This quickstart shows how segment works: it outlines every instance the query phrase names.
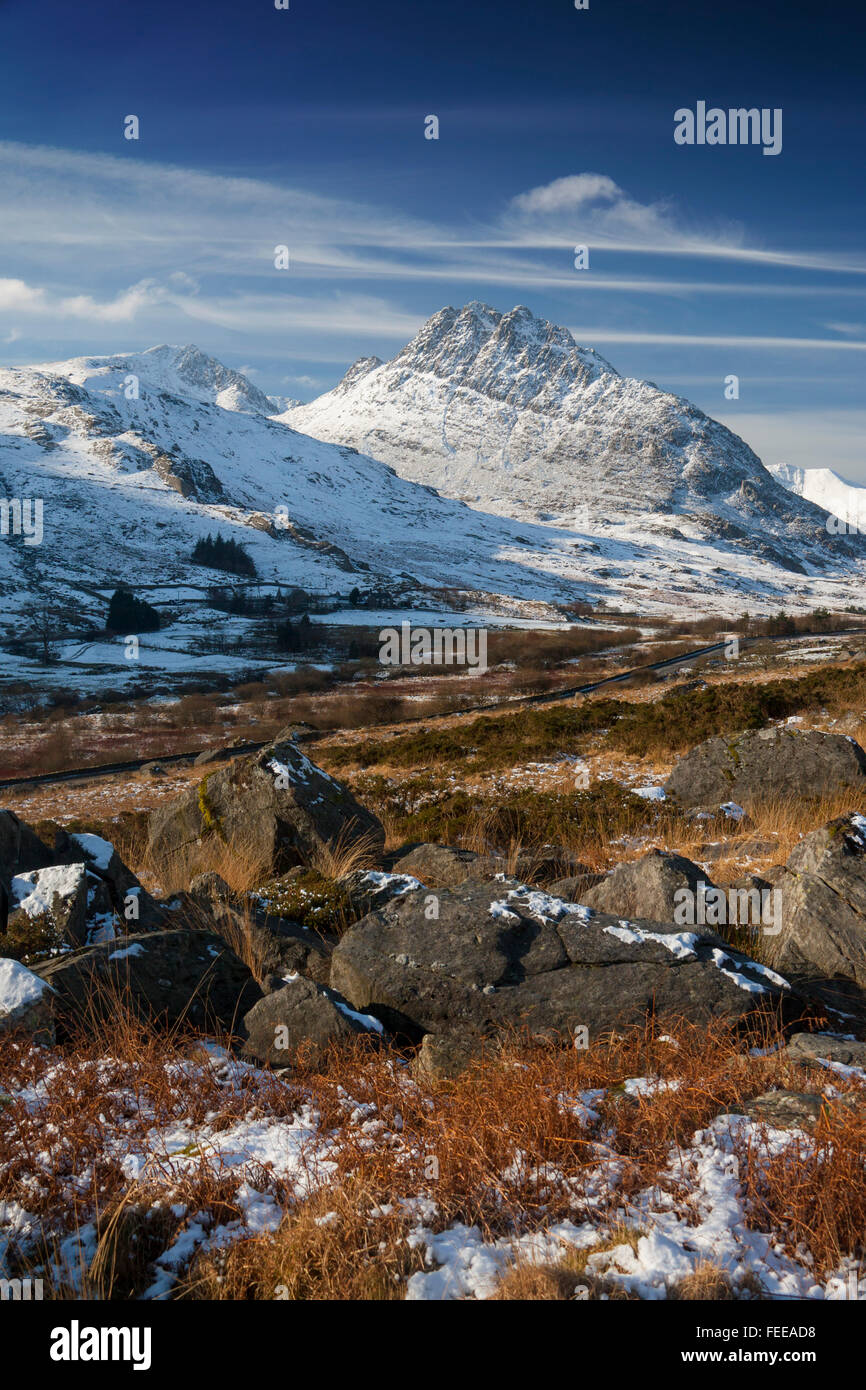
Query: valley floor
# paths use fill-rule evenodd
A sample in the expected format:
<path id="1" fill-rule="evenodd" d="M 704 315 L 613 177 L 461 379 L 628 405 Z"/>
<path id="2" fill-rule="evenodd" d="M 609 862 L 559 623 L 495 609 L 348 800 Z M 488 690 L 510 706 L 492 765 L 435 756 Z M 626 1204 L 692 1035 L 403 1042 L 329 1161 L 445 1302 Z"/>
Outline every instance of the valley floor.
<path id="1" fill-rule="evenodd" d="M 512 1039 L 455 1077 L 426 1073 L 413 1050 L 377 1049 L 365 1039 L 333 1046 L 325 1057 L 276 1073 L 239 1060 L 218 1036 L 156 1035 L 123 1015 L 58 1049 L 0 1034 L 0 1274 L 39 1276 L 59 1298 L 226 1299 L 865 1299 L 863 1236 L 866 1224 L 866 1067 L 797 1055 L 775 1034 L 744 1040 L 722 1026 L 631 1029 L 581 1051 Z M 387 826 L 389 850 L 427 839 L 502 854 L 523 873 L 534 864 L 543 881 L 572 872 L 602 872 L 657 847 L 686 854 L 722 884 L 782 863 L 800 837 L 844 811 L 866 813 L 863 794 L 760 804 L 700 818 L 670 808 L 660 788 L 679 754 L 706 734 L 698 719 L 731 718 L 751 699 L 764 724 L 842 732 L 863 742 L 866 731 L 866 639 L 849 637 L 763 650 L 585 701 L 463 717 L 445 712 L 424 721 L 327 732 L 315 745 L 315 761 L 346 781 Z M 143 850 L 143 815 L 201 779 L 202 769 L 174 766 L 149 772 L 9 791 L 3 804 L 32 824 L 83 827 L 112 839 L 151 892 L 171 890 Z M 188 746 L 225 746 L 226 733 L 268 726 L 267 697 L 233 700 L 234 719 L 179 729 Z M 253 889 L 252 866 L 222 861 L 218 868 L 237 892 Z M 679 700 L 704 691 L 702 710 L 678 724 Z M 795 1097 L 786 1116 L 765 1102 L 779 1088 Z M 327 707 L 324 694 L 304 702 L 306 719 Z M 99 712 L 82 739 L 99 739 Z"/>

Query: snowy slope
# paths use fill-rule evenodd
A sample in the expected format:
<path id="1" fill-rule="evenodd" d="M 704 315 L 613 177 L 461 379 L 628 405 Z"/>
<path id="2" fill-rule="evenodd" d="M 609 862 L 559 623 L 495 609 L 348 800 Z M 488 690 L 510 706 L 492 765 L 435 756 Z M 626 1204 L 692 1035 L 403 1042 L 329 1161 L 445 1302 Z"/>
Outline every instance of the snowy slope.
<path id="1" fill-rule="evenodd" d="M 576 597 L 567 575 L 568 538 L 484 516 L 399 477 L 388 466 L 351 450 L 315 441 L 266 416 L 271 403 L 247 381 L 192 348 L 157 348 L 144 353 L 0 371 L 0 496 L 45 499 L 43 544 L 29 547 L 21 537 L 0 546 L 3 580 L 14 589 L 50 591 L 59 582 L 212 582 L 218 577 L 188 565 L 195 539 L 217 529 L 244 542 L 263 576 L 325 592 L 402 576 L 427 585 L 451 584 L 528 597 Z"/>
<path id="2" fill-rule="evenodd" d="M 578 529 L 484 513 L 400 476 L 386 463 L 345 446 L 314 440 L 268 414 L 273 403 L 244 378 L 192 347 L 160 347 L 142 353 L 0 370 L 0 499 L 43 499 L 45 535 L 37 546 L 22 535 L 0 537 L 0 578 L 7 617 L 5 637 L 33 630 L 24 606 L 69 608 L 89 623 L 104 621 L 107 593 L 121 581 L 148 597 L 148 586 L 160 586 L 163 602 L 185 605 L 173 624 L 151 639 L 156 664 L 175 670 L 219 669 L 221 658 L 205 641 L 218 624 L 206 601 L 206 588 L 228 577 L 189 563 L 195 540 L 216 530 L 245 544 L 263 581 L 347 596 L 352 588 L 386 587 L 410 608 L 430 608 L 430 591 L 446 586 L 469 593 L 473 613 L 550 617 L 550 605 L 576 599 L 654 613 L 767 611 L 857 600 L 863 585 L 860 563 L 814 565 L 807 558 L 796 575 L 774 540 L 763 548 L 741 544 L 742 527 L 713 538 L 689 515 L 631 516 L 624 525 L 601 519 Z M 568 371 L 600 381 L 610 373 L 593 354 L 569 354 Z M 0 645 L 0 678 L 43 679 Z M 375 381 L 384 368 L 373 358 L 356 368 L 353 382 Z M 778 494 L 809 517 L 823 515 L 773 482 Z M 547 464 L 537 465 L 536 486 L 541 488 Z M 83 660 L 104 660 L 95 648 Z M 223 615 L 220 632 L 234 632 Z"/>
<path id="3" fill-rule="evenodd" d="M 805 469 L 786 464 L 776 464 L 768 467 L 777 481 L 797 495 L 823 508 L 855 531 L 866 532 L 866 487 L 848 482 L 830 468 Z"/>
<path id="4" fill-rule="evenodd" d="M 647 383 L 622 377 L 601 355 L 577 345 L 568 331 L 537 318 L 522 305 L 505 314 L 475 302 L 459 310 L 447 307 L 432 317 L 409 345 L 387 363 L 363 358 L 331 392 L 280 417 L 315 437 L 353 445 L 393 465 L 399 473 L 487 511 L 578 528 L 613 520 L 648 538 L 693 526 L 700 536 L 733 541 L 738 549 L 797 571 L 834 564 L 837 558 L 864 553 L 861 541 L 827 536 L 824 517 L 807 501 L 796 498 L 769 474 L 743 440 L 684 400 Z"/>

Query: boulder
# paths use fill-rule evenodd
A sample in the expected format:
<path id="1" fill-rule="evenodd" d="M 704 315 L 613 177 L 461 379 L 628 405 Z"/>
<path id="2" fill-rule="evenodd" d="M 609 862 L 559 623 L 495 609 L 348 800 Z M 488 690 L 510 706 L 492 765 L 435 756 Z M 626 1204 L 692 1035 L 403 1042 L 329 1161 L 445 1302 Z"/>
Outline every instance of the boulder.
<path id="1" fill-rule="evenodd" d="M 54 860 L 51 850 L 27 824 L 11 811 L 0 809 L 0 873 L 8 879 L 24 871 L 47 866 Z"/>
<path id="2" fill-rule="evenodd" d="M 801 1032 L 793 1034 L 788 1041 L 786 1053 L 789 1060 L 806 1064 L 829 1061 L 851 1066 L 866 1068 L 866 1042 L 845 1038 L 834 1034 Z"/>
<path id="3" fill-rule="evenodd" d="M 357 1013 L 338 993 L 297 975 L 285 981 L 282 988 L 266 994 L 244 1017 L 244 1026 L 247 1036 L 241 1052 L 245 1058 L 276 1068 L 289 1066 L 301 1056 L 309 1065 L 319 1063 L 331 1044 L 360 1034 L 383 1035 L 382 1025 L 376 1019 Z"/>
<path id="4" fill-rule="evenodd" d="M 828 1006 L 846 1011 L 852 1005 L 859 1011 L 866 1007 L 866 817 L 854 814 L 840 817 L 802 839 L 788 858 L 785 875 L 775 876 L 775 889 L 781 900 L 781 930 L 773 943 L 773 965 L 780 971 L 791 976 L 803 988 L 821 998 Z"/>
<path id="5" fill-rule="evenodd" d="M 238 1033 L 243 1017 L 263 994 L 250 972 L 219 936 L 211 933 L 179 929 L 143 933 L 70 952 L 37 967 L 34 972 L 55 990 L 55 1013 L 67 1031 L 73 1025 L 113 1016 L 121 999 L 141 1020 L 167 1027 L 186 1025 L 193 1029 Z"/>
<path id="6" fill-rule="evenodd" d="M 431 843 L 420 843 L 394 861 L 392 868 L 395 874 L 414 877 L 432 889 L 454 887 L 467 880 L 472 874 L 473 865 L 479 860 L 479 854 L 454 846 Z"/>
<path id="7" fill-rule="evenodd" d="M 52 991 L 43 979 L 16 960 L 0 957 L 0 1033 L 21 1030 L 31 1035 L 33 1041 L 45 1045 L 53 1045 L 55 1037 Z"/>
<path id="8" fill-rule="evenodd" d="M 628 921 L 559 899 L 515 882 L 469 883 L 441 892 L 432 904 L 425 889 L 410 892 L 357 922 L 341 939 L 332 955 L 331 983 L 358 1011 L 374 1013 L 391 1032 L 418 1042 L 424 1033 L 525 1031 L 534 1036 L 563 1037 L 585 1028 L 592 1041 L 608 1031 L 664 1014 L 703 1023 L 718 1017 L 738 1023 L 755 1014 L 801 1017 L 803 1008 L 785 981 L 709 932 L 679 931 L 670 923 Z"/>
<path id="9" fill-rule="evenodd" d="M 296 864 L 308 863 L 317 852 L 338 843 L 345 848 L 362 840 L 372 857 L 380 857 L 384 846 L 384 830 L 377 818 L 358 803 L 348 788 L 313 764 L 292 740 L 274 743 L 252 755 L 238 759 L 208 775 L 202 783 L 152 813 L 149 823 L 149 852 L 156 861 L 192 851 L 213 837 L 242 846 L 245 853 L 259 859 L 269 873 L 281 873 Z"/>
<path id="10" fill-rule="evenodd" d="M 419 1049 L 411 1064 L 412 1073 L 419 1082 L 434 1082 L 455 1079 L 465 1072 L 472 1062 L 484 1056 L 484 1038 L 471 1032 L 428 1033 L 424 1035 Z"/>
<path id="11" fill-rule="evenodd" d="M 22 928 L 30 923 L 43 922 L 56 946 L 66 943 L 75 946 L 84 944 L 87 940 L 90 881 L 86 865 L 79 863 L 52 865 L 17 875 L 11 880 L 7 929 L 8 936 L 21 935 Z"/>
<path id="12" fill-rule="evenodd" d="M 808 797 L 833 794 L 850 787 L 866 791 L 866 752 L 850 737 L 816 731 L 797 732 L 786 726 L 745 732 L 733 738 L 713 737 L 695 748 L 675 766 L 664 789 L 683 806 L 715 807 L 732 800 L 746 806 L 759 800 L 788 795 Z"/>
<path id="13" fill-rule="evenodd" d="M 0 933 L 5 930 L 11 880 L 19 874 L 50 865 L 53 861 L 53 856 L 49 848 L 26 823 L 22 821 L 12 811 L 0 810 Z"/>
<path id="14" fill-rule="evenodd" d="M 156 929 L 163 924 L 164 911 L 146 891 L 135 876 L 123 863 L 110 843 L 97 835 L 60 831 L 56 834 L 52 863 L 16 874 L 8 883 L 6 932 L 10 939 L 25 940 L 30 934 L 28 927 L 42 925 L 46 931 L 45 946 L 66 944 L 74 947 L 111 939 L 131 925 L 138 931 Z"/>
<path id="15" fill-rule="evenodd" d="M 394 872 L 413 876 L 432 889 L 455 887 L 469 880 L 490 880 L 508 872 L 509 862 L 505 855 L 492 851 L 481 854 L 455 846 L 421 842 L 395 859 L 392 866 Z M 546 882 L 567 875 L 572 878 L 591 874 L 591 870 L 567 850 L 551 847 L 539 852 L 521 851 L 512 863 L 513 872 L 525 881 Z"/>
<path id="16" fill-rule="evenodd" d="M 164 911 L 143 887 L 137 877 L 123 862 L 112 844 L 98 835 L 89 833 L 71 832 L 60 829 L 55 836 L 55 863 L 72 863 L 84 860 L 91 878 L 103 881 L 107 889 L 107 894 L 91 893 L 90 916 L 103 918 L 112 913 L 119 921 L 137 931 L 157 929 L 164 924 Z M 106 927 L 108 923 L 101 921 L 92 925 Z"/>
<path id="17" fill-rule="evenodd" d="M 676 894 L 684 889 L 697 896 L 701 883 L 707 888 L 714 887 L 704 870 L 683 856 L 655 849 L 634 861 L 617 865 L 600 883 L 582 893 L 581 902 L 599 911 L 629 918 L 633 917 L 668 922 L 675 921 Z"/>
<path id="18" fill-rule="evenodd" d="M 745 1111 L 750 1118 L 777 1128 L 800 1128 L 811 1129 L 829 1108 L 821 1095 L 784 1089 L 780 1089 L 767 1092 L 746 1102 Z"/>

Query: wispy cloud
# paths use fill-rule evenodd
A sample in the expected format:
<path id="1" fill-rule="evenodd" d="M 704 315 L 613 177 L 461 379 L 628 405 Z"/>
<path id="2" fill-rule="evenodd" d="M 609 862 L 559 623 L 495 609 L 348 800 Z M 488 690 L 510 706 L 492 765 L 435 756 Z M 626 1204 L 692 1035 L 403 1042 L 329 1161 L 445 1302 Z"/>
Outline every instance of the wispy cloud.
<path id="1" fill-rule="evenodd" d="M 8 349 L 23 339 L 33 361 L 44 343 L 71 343 L 73 352 L 117 351 L 161 341 L 198 341 L 213 353 L 234 354 L 276 380 L 275 360 L 303 387 L 314 363 L 344 367 L 353 355 L 408 341 L 431 311 L 445 303 L 507 291 L 507 303 L 555 297 L 557 321 L 572 322 L 590 295 L 597 313 L 572 329 L 579 342 L 683 350 L 730 348 L 788 354 L 861 352 L 866 346 L 866 330 L 830 300 L 802 331 L 790 315 L 777 332 L 734 332 L 720 316 L 722 301 L 819 300 L 827 291 L 826 271 L 866 269 L 842 256 L 760 247 L 740 224 L 689 220 L 673 200 L 640 201 L 604 172 L 576 172 L 517 193 L 483 220 L 425 219 L 392 208 L 258 178 L 235 177 L 149 162 L 132 149 L 122 157 L 8 143 L 0 143 L 0 260 L 8 274 L 0 283 L 0 340 Z M 580 242 L 605 252 L 604 270 L 579 275 L 572 268 L 573 247 Z M 695 258 L 715 263 L 712 278 L 687 273 Z M 291 271 L 274 268 L 277 245 L 289 246 Z M 662 274 L 652 273 L 652 256 L 672 257 Z M 866 284 L 849 283 L 843 291 L 852 298 L 866 294 Z M 695 332 L 694 305 L 707 297 L 699 327 Z M 642 273 L 634 273 L 634 251 L 641 252 Z M 632 301 L 639 295 L 646 309 L 635 314 Z"/>
<path id="2" fill-rule="evenodd" d="M 721 348 L 791 350 L 866 351 L 866 341 L 840 341 L 836 339 L 739 334 L 726 335 L 650 332 L 627 330 L 612 330 L 604 327 L 584 326 L 571 329 L 574 337 L 581 343 L 612 343 Z"/>
<path id="3" fill-rule="evenodd" d="M 630 196 L 609 176 L 596 173 L 581 173 L 562 177 L 512 198 L 501 224 L 519 243 L 546 244 L 552 239 L 558 242 L 587 241 L 610 248 L 649 248 L 658 251 L 681 250 L 686 247 L 707 254 L 727 254 L 744 249 L 744 231 L 741 225 L 731 223 L 712 228 L 689 228 L 677 213 L 672 200 L 643 203 Z"/>
<path id="4" fill-rule="evenodd" d="M 554 290 L 577 289 L 568 258 L 572 245 L 581 241 L 612 254 L 631 252 L 823 271 L 866 272 L 866 261 L 751 245 L 742 226 L 730 222 L 699 226 L 690 223 L 670 200 L 641 203 L 605 174 L 582 172 L 518 193 L 484 223 L 468 227 L 443 218 L 435 223 L 388 208 L 259 179 L 233 177 L 148 162 L 131 152 L 125 158 L 6 143 L 0 143 L 0 254 L 22 284 L 56 284 L 50 301 L 62 316 L 79 316 L 95 323 L 130 321 L 158 303 L 181 306 L 191 317 L 241 328 L 245 308 L 249 332 L 270 312 L 260 299 L 285 290 L 273 262 L 275 245 L 290 247 L 292 285 L 304 279 L 331 282 L 388 280 L 393 283 L 446 282 Z M 580 289 L 593 293 L 756 295 L 762 293 L 820 294 L 820 285 L 757 285 L 739 277 L 712 281 L 606 272 L 583 278 Z M 20 289 L 0 310 L 24 315 L 44 313 L 47 291 Z M 333 294 L 330 302 L 335 328 L 347 322 L 345 305 Z M 375 314 L 370 326 L 399 321 L 399 308 Z M 200 296 L 177 278 L 193 276 L 204 284 Z M 322 329 L 324 314 L 312 311 L 311 328 Z"/>

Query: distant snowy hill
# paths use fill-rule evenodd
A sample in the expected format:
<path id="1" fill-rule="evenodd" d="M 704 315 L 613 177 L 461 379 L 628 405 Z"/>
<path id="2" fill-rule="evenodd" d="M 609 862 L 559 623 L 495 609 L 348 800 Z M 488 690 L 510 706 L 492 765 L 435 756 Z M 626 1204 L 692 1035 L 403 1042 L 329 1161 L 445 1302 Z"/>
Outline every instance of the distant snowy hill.
<path id="1" fill-rule="evenodd" d="M 780 483 L 794 493 L 823 508 L 855 531 L 866 533 L 866 487 L 848 482 L 835 472 L 827 468 L 805 469 L 786 464 L 769 465 L 769 470 Z"/>
<path id="2" fill-rule="evenodd" d="M 521 598 L 555 600 L 578 596 L 569 537 L 483 515 L 398 476 L 388 465 L 344 448 L 313 440 L 268 417 L 272 404 L 253 384 L 193 347 L 162 347 L 140 353 L 0 370 L 0 497 L 44 499 L 44 538 L 39 546 L 13 535 L 0 542 L 0 574 L 10 603 L 68 586 L 81 590 L 108 583 L 216 582 L 220 576 L 189 566 L 190 553 L 198 537 L 219 530 L 247 546 L 262 577 L 325 592 L 399 579 L 427 586 L 453 585 Z"/>
<path id="3" fill-rule="evenodd" d="M 680 532 L 697 539 L 731 542 L 737 549 L 799 573 L 865 552 L 861 541 L 827 536 L 822 513 L 781 486 L 742 439 L 683 399 L 645 382 L 624 378 L 597 352 L 577 345 L 569 332 L 536 317 L 522 305 L 505 314 L 475 301 L 460 309 L 444 308 L 388 363 L 371 357 L 355 363 L 333 391 L 280 417 L 317 438 L 350 444 L 392 465 L 403 477 L 434 485 L 440 492 L 485 510 L 579 529 L 612 522 L 645 539 Z"/>
<path id="4" fill-rule="evenodd" d="M 6 648 L 0 639 L 0 678 L 37 680 L 8 643 L 32 628 L 34 610 L 65 606 L 91 624 L 104 620 L 108 595 L 120 582 L 174 609 L 174 623 L 150 639 L 154 663 L 195 672 L 210 654 L 212 670 L 228 669 L 210 639 L 227 628 L 207 602 L 207 588 L 231 577 L 190 564 L 196 540 L 216 531 L 245 545 L 263 581 L 345 598 L 354 587 L 400 593 L 400 610 L 435 607 L 439 589 L 459 590 L 477 615 L 549 617 L 568 600 L 653 613 L 767 611 L 857 600 L 862 592 L 864 567 L 845 540 L 826 535 L 824 513 L 777 484 L 734 436 L 705 420 L 702 438 L 732 440 L 732 464 L 718 458 L 711 492 L 708 467 L 686 423 L 672 445 L 667 404 L 655 426 L 651 414 L 641 413 L 639 460 L 624 451 L 617 510 L 611 492 L 615 464 L 609 429 L 598 428 L 599 461 L 594 471 L 585 457 L 563 464 L 568 415 L 542 414 L 544 362 L 557 387 L 549 392 L 610 391 L 610 369 L 591 353 L 566 348 L 555 330 L 549 353 L 531 353 L 534 367 L 513 365 L 513 423 L 528 432 L 536 419 L 540 458 L 511 469 L 484 453 L 485 419 L 493 431 L 502 402 L 479 389 L 368 358 L 350 373 L 347 400 L 356 414 L 366 386 L 391 404 L 379 414 L 390 440 L 400 419 L 415 473 L 442 485 L 439 451 L 471 435 L 478 447 L 478 479 L 524 480 L 525 499 L 544 497 L 547 479 L 564 491 L 570 468 L 573 501 L 593 502 L 583 514 L 572 504 L 570 526 L 486 513 L 410 479 L 354 444 L 316 440 L 292 427 L 312 406 L 272 419 L 273 402 L 241 375 L 192 347 L 161 347 L 130 354 L 0 370 L 0 511 L 7 534 L 0 536 L 0 584 L 4 596 Z M 454 332 L 460 340 L 474 332 L 475 357 L 463 364 L 468 377 L 478 378 L 480 348 L 494 332 L 494 321 L 473 311 Z M 15 506 L 26 500 L 43 504 L 42 543 L 15 531 Z M 657 451 L 659 510 L 636 504 Z M 502 341 L 488 364 L 490 393 L 501 388 Z M 453 366 L 454 337 L 442 321 L 434 337 Z M 401 454 L 368 429 L 354 435 L 395 459 Z M 104 659 L 124 667 L 122 653 L 92 653 L 90 646 L 80 662 Z M 236 663 L 243 661 L 245 627 L 232 628 Z M 622 430 L 631 439 L 639 426 L 624 408 Z M 446 395 L 453 405 L 444 424 L 434 408 Z M 78 662 L 72 631 L 65 661 Z M 512 333 L 529 330 L 519 315 Z M 646 387 L 659 403 L 675 401 Z M 599 516 L 598 496 L 611 504 Z M 530 404 L 516 408 L 522 390 Z"/>

